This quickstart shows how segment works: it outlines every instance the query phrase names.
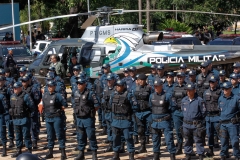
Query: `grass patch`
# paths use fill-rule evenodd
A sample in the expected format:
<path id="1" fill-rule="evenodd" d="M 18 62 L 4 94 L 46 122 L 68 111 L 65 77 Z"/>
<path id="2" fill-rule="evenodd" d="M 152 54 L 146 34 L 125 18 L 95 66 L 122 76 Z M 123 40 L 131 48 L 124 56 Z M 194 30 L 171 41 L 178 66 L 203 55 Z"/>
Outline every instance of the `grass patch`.
<path id="1" fill-rule="evenodd" d="M 223 34 L 235 34 L 234 31 L 223 31 Z M 238 34 L 240 34 L 240 31 L 235 32 Z"/>

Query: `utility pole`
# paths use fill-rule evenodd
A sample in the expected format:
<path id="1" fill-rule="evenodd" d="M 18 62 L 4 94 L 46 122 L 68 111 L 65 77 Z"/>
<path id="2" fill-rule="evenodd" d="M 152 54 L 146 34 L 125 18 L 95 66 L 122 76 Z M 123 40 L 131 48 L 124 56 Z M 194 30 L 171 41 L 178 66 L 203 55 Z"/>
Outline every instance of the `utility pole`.
<path id="1" fill-rule="evenodd" d="M 13 37 L 12 37 L 15 42 L 15 29 L 14 24 L 15 26 L 14 15 L 14 4 L 13 0 L 11 1 L 12 3 L 12 18 L 13 32 Z"/>
<path id="2" fill-rule="evenodd" d="M 150 31 L 150 12 L 148 11 L 146 13 L 147 28 L 147 31 Z M 146 0 L 146 10 L 149 10 L 150 10 L 150 0 Z"/>
<path id="3" fill-rule="evenodd" d="M 30 51 L 32 51 L 32 35 L 31 28 L 31 24 L 29 23 L 29 34 L 30 38 L 29 36 L 30 42 Z M 30 0 L 28 0 L 28 14 L 29 22 L 31 21 L 30 12 Z"/>
<path id="4" fill-rule="evenodd" d="M 138 0 L 138 10 L 142 10 L 142 0 Z M 142 12 L 139 12 L 139 23 L 141 26 L 142 22 Z"/>

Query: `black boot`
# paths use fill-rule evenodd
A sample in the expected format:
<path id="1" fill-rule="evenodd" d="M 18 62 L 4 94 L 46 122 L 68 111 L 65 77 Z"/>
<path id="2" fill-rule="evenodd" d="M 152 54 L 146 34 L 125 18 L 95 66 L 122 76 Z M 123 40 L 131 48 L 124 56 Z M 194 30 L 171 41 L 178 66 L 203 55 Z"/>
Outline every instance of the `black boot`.
<path id="1" fill-rule="evenodd" d="M 7 148 L 13 148 L 14 147 L 14 143 L 13 139 L 10 139 L 9 142 L 9 147 Z"/>
<path id="2" fill-rule="evenodd" d="M 154 152 L 154 155 L 153 160 L 160 160 L 159 155 L 161 154 L 158 152 Z"/>
<path id="3" fill-rule="evenodd" d="M 209 147 L 209 149 L 207 153 L 206 154 L 207 157 L 213 157 L 214 156 L 213 147 L 211 147 L 213 146 Z"/>
<path id="4" fill-rule="evenodd" d="M 33 141 L 32 143 L 33 149 L 37 149 L 38 148 L 37 145 L 37 141 Z"/>
<path id="5" fill-rule="evenodd" d="M 32 148 L 28 148 L 28 153 L 32 153 Z"/>
<path id="6" fill-rule="evenodd" d="M 199 155 L 199 160 L 203 160 L 204 159 L 204 155 Z"/>
<path id="7" fill-rule="evenodd" d="M 118 152 L 114 152 L 114 158 L 113 156 L 112 160 L 120 160 L 119 155 L 119 153 Z"/>
<path id="8" fill-rule="evenodd" d="M 125 142 L 123 142 L 122 141 L 121 146 L 119 153 L 125 153 Z"/>
<path id="9" fill-rule="evenodd" d="M 7 156 L 6 149 L 6 144 L 3 144 L 3 149 L 1 157 L 2 156 L 3 157 Z"/>
<path id="10" fill-rule="evenodd" d="M 134 136 L 134 144 L 138 144 L 139 143 L 138 136 Z"/>
<path id="11" fill-rule="evenodd" d="M 49 159 L 53 158 L 53 148 L 49 148 L 49 151 L 45 158 L 45 159 Z"/>
<path id="12" fill-rule="evenodd" d="M 182 149 L 182 143 L 178 143 L 177 152 L 176 150 L 176 155 L 178 155 L 183 154 Z"/>
<path id="13" fill-rule="evenodd" d="M 75 146 L 74 151 L 78 151 L 78 147 L 76 147 Z"/>
<path id="14" fill-rule="evenodd" d="M 102 123 L 102 121 L 99 121 L 99 124 L 98 129 L 102 129 L 103 128 Z"/>
<path id="15" fill-rule="evenodd" d="M 176 160 L 176 158 L 175 154 L 171 154 L 170 156 L 170 160 Z"/>
<path id="16" fill-rule="evenodd" d="M 43 147 L 43 151 L 44 150 L 48 149 L 48 145 L 47 144 Z"/>
<path id="17" fill-rule="evenodd" d="M 141 153 L 146 153 L 147 152 L 146 147 L 146 140 L 145 136 L 141 136 L 141 146 L 138 152 Z"/>
<path id="18" fill-rule="evenodd" d="M 90 143 L 89 141 L 89 145 L 87 149 L 88 152 L 92 150 L 91 149 Z"/>
<path id="19" fill-rule="evenodd" d="M 149 136 L 146 136 L 146 144 L 150 144 L 149 140 Z"/>
<path id="20" fill-rule="evenodd" d="M 186 154 L 186 160 L 191 160 L 191 154 Z"/>
<path id="21" fill-rule="evenodd" d="M 12 155 L 11 157 L 13 158 L 17 157 L 22 153 L 21 148 L 17 148 L 17 152 Z"/>
<path id="22" fill-rule="evenodd" d="M 226 160 L 226 157 L 225 156 L 221 156 L 221 160 Z"/>
<path id="23" fill-rule="evenodd" d="M 130 152 L 129 155 L 129 160 L 135 160 L 134 157 L 134 152 Z"/>
<path id="24" fill-rule="evenodd" d="M 112 152 L 113 150 L 113 142 L 110 142 L 108 148 L 104 151 L 107 152 Z"/>
<path id="25" fill-rule="evenodd" d="M 102 132 L 101 131 L 100 135 L 107 135 L 107 128 L 108 127 L 104 126 Z"/>
<path id="26" fill-rule="evenodd" d="M 218 136 L 214 136 L 214 148 L 220 148 L 218 140 Z"/>
<path id="27" fill-rule="evenodd" d="M 65 153 L 65 148 L 61 148 L 61 160 L 63 160 L 67 159 L 66 152 Z"/>
<path id="28" fill-rule="evenodd" d="M 78 156 L 73 160 L 84 160 L 85 159 L 84 155 L 84 151 L 79 151 L 79 152 Z"/>
<path id="29" fill-rule="evenodd" d="M 97 151 L 95 150 L 93 151 L 92 152 L 92 160 L 98 160 L 97 155 Z"/>

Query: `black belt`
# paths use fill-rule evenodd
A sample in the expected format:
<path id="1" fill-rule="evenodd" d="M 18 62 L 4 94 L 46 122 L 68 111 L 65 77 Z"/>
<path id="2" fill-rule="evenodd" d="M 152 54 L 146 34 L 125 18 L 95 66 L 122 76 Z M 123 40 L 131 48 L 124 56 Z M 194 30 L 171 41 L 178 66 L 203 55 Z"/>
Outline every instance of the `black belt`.
<path id="1" fill-rule="evenodd" d="M 25 116 L 21 115 L 23 116 L 13 116 L 13 119 L 20 119 L 28 117 L 24 115 Z"/>
<path id="2" fill-rule="evenodd" d="M 59 116 L 61 115 L 58 113 L 54 114 L 45 116 L 48 118 L 60 117 Z"/>
<path id="3" fill-rule="evenodd" d="M 226 124 L 231 123 L 235 124 L 238 123 L 238 119 L 237 118 L 233 118 L 230 120 L 226 120 L 220 121 L 222 120 L 218 121 L 222 124 Z"/>
<path id="4" fill-rule="evenodd" d="M 130 120 L 130 117 L 126 116 L 113 116 L 114 119 L 121 120 Z"/>
<path id="5" fill-rule="evenodd" d="M 158 122 L 160 122 L 168 120 L 172 117 L 169 115 L 162 118 L 158 119 L 153 119 L 153 121 Z"/>
<path id="6" fill-rule="evenodd" d="M 182 121 L 185 123 L 191 125 L 196 125 L 201 124 L 201 121 L 197 120 L 190 121 L 184 120 Z"/>
<path id="7" fill-rule="evenodd" d="M 218 112 L 214 113 L 207 113 L 207 116 L 210 117 L 220 116 L 220 113 Z"/>
<path id="8" fill-rule="evenodd" d="M 77 118 L 83 119 L 90 118 L 92 117 L 90 116 L 77 116 Z"/>

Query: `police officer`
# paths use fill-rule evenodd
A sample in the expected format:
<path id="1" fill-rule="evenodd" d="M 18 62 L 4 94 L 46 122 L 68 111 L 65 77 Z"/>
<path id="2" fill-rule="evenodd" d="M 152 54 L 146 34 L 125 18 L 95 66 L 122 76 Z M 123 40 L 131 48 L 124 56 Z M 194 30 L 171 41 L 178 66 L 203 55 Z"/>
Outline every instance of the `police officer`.
<path id="1" fill-rule="evenodd" d="M 164 84 L 166 80 L 165 74 L 164 76 L 165 72 L 165 69 L 164 64 L 159 64 L 157 67 L 157 74 L 155 78 L 155 81 L 157 79 L 161 79 L 163 82 Z"/>
<path id="2" fill-rule="evenodd" d="M 107 126 L 107 139 L 110 143 L 109 142 L 109 146 L 106 151 L 106 152 L 110 152 L 113 151 L 112 147 L 113 143 L 112 134 L 112 130 L 111 126 L 112 120 L 112 107 L 109 103 L 110 98 L 111 94 L 116 90 L 114 90 L 116 81 L 115 78 L 114 74 L 110 73 L 109 73 L 107 77 L 108 84 L 107 85 L 104 89 L 103 91 L 102 104 L 103 112 L 104 110 L 105 119 Z"/>
<path id="3" fill-rule="evenodd" d="M 235 62 L 233 65 L 233 73 L 239 74 L 240 72 L 240 62 Z"/>
<path id="4" fill-rule="evenodd" d="M 56 82 L 52 81 L 48 81 L 46 85 L 48 86 L 48 91 L 50 92 L 45 92 L 42 99 L 45 115 L 45 120 L 46 124 L 47 132 L 48 145 L 49 151 L 45 158 L 49 159 L 53 158 L 54 138 L 55 138 L 54 134 L 56 133 L 57 138 L 59 143 L 59 147 L 61 151 L 61 160 L 62 160 L 66 159 L 65 146 L 65 137 L 64 122 L 64 118 L 65 118 L 63 110 L 67 107 L 67 103 L 63 96 L 58 93 L 55 92 L 56 84 Z"/>
<path id="5" fill-rule="evenodd" d="M 174 82 L 174 73 L 172 72 L 167 72 L 166 77 L 166 83 L 164 83 L 163 88 L 164 92 L 166 92 L 172 94 L 174 87 L 175 83 Z"/>
<path id="6" fill-rule="evenodd" d="M 111 127 L 112 125 L 113 142 L 113 146 L 114 156 L 112 160 L 120 160 L 119 155 L 120 150 L 121 146 L 121 136 L 123 135 L 127 143 L 127 147 L 129 154 L 129 160 L 134 160 L 134 153 L 135 151 L 133 139 L 130 133 L 131 128 L 132 114 L 132 94 L 127 91 L 126 85 L 125 81 L 119 79 L 116 83 L 116 90 L 110 97 L 110 102 L 109 102 L 112 107 L 112 122 Z"/>
<path id="7" fill-rule="evenodd" d="M 196 71 L 194 70 L 190 70 L 188 74 L 189 75 L 189 79 L 187 83 L 192 83 L 196 85 Z"/>
<path id="8" fill-rule="evenodd" d="M 181 73 L 182 71 L 185 75 L 185 82 L 187 83 L 189 80 L 189 76 L 187 72 L 187 66 L 184 62 L 182 65 L 181 63 L 179 68 Z M 176 78 L 176 80 L 177 80 L 177 79 Z"/>
<path id="9" fill-rule="evenodd" d="M 21 77 L 21 80 L 23 88 L 22 87 L 23 92 L 27 93 L 32 99 L 34 103 L 35 106 L 33 112 L 31 112 L 31 130 L 32 140 L 33 144 L 32 145 L 33 149 L 37 149 L 37 141 L 39 138 L 39 133 L 40 129 L 38 119 L 39 121 L 38 114 L 38 105 L 40 102 L 42 97 L 41 93 L 38 89 L 36 85 L 30 85 L 30 79 L 29 77 L 25 75 L 26 76 Z"/>
<path id="10" fill-rule="evenodd" d="M 125 81 L 127 86 L 129 86 L 131 84 L 132 80 L 131 76 L 129 74 L 129 68 L 124 68 L 123 72 L 125 77 L 121 80 L 124 80 Z"/>
<path id="11" fill-rule="evenodd" d="M 34 75 L 35 73 L 34 69 L 31 69 L 27 68 L 27 73 L 26 74 L 30 79 L 30 83 L 33 84 L 37 85 L 40 90 L 41 86 L 41 85 L 37 79 Z"/>
<path id="12" fill-rule="evenodd" d="M 19 82 L 21 82 L 21 77 L 22 79 L 23 75 L 24 77 L 27 72 L 27 68 L 26 67 L 22 67 L 19 69 L 19 73 L 20 77 L 18 79 Z"/>
<path id="13" fill-rule="evenodd" d="M 64 80 L 58 75 L 57 75 L 55 67 L 51 67 L 51 65 L 48 69 L 49 72 L 48 73 L 50 72 L 54 73 L 55 79 L 54 77 L 55 82 L 59 82 L 63 84 L 65 87 Z"/>
<path id="14" fill-rule="evenodd" d="M 220 129 L 219 133 L 221 144 L 221 153 L 220 151 L 221 160 L 226 160 L 226 157 L 230 154 L 228 153 L 229 145 L 229 136 L 231 141 L 233 149 L 233 155 L 235 156 L 236 160 L 240 160 L 239 141 L 239 127 L 238 116 L 240 109 L 240 100 L 239 96 L 233 94 L 232 91 L 232 86 L 231 82 L 224 82 L 223 85 L 223 93 L 220 97 L 218 101 L 218 105 L 220 110 Z"/>
<path id="15" fill-rule="evenodd" d="M 77 133 L 79 137 L 78 139 L 78 143 L 79 155 L 74 159 L 77 160 L 83 160 L 85 159 L 84 154 L 84 150 L 87 143 L 87 138 L 88 138 L 92 152 L 92 158 L 93 160 L 97 160 L 97 149 L 98 149 L 95 132 L 95 113 L 96 111 L 99 107 L 100 106 L 98 98 L 94 92 L 87 89 L 86 86 L 86 79 L 80 78 L 79 78 L 77 82 L 78 86 L 78 91 L 77 89 L 74 93 L 74 98 L 72 104 L 75 111 L 73 112 L 76 114 L 77 118 L 77 127 L 78 133 Z"/>
<path id="16" fill-rule="evenodd" d="M 10 49 L 8 49 L 8 54 L 4 63 L 4 69 L 9 68 L 12 76 L 15 78 L 19 77 L 18 76 L 17 71 L 17 65 L 14 59 L 13 58 L 13 51 L 10 47 Z"/>
<path id="17" fill-rule="evenodd" d="M 8 109 L 9 111 L 10 105 L 10 97 L 13 93 L 11 88 L 9 88 L 6 84 L 6 78 L 4 76 L 0 76 L 0 94 L 2 94 L 6 99 L 7 106 L 9 107 Z M 14 136 L 14 132 L 12 120 L 12 117 L 8 114 L 6 119 L 5 120 L 6 124 L 2 123 L 3 125 L 3 129 L 7 130 L 6 129 L 7 126 L 8 130 L 8 137 L 10 142 L 9 147 L 10 148 L 14 147 L 14 141 L 13 143 Z"/>
<path id="18" fill-rule="evenodd" d="M 225 82 L 227 82 L 226 75 L 226 74 L 225 70 L 220 70 L 219 73 L 219 85 L 221 89 L 223 84 Z"/>
<path id="19" fill-rule="evenodd" d="M 209 71 L 208 67 L 209 65 L 209 63 L 205 61 L 206 62 L 202 62 L 200 68 L 201 68 L 201 72 L 198 76 L 197 74 L 196 80 L 197 84 L 197 92 L 198 96 L 202 97 L 205 90 L 209 88 L 209 80 L 212 75 L 213 75 L 213 73 Z"/>
<path id="20" fill-rule="evenodd" d="M 154 83 L 155 77 L 157 73 L 157 65 L 156 64 L 152 64 L 150 68 L 151 68 L 151 73 L 148 77 L 147 80 L 147 84 L 151 86 L 151 87 L 155 86 L 153 85 Z"/>
<path id="21" fill-rule="evenodd" d="M 66 72 L 64 67 L 62 63 L 58 61 L 58 56 L 54 54 L 54 55 L 51 56 L 51 62 L 50 67 L 54 67 L 57 75 L 62 78 L 64 78 L 66 76 Z"/>
<path id="22" fill-rule="evenodd" d="M 207 114 L 205 119 L 206 123 L 206 129 L 208 137 L 208 142 L 209 150 L 207 154 L 205 154 L 209 157 L 215 156 L 214 155 L 213 149 L 214 145 L 215 141 L 214 142 L 215 137 L 214 137 L 216 129 L 219 123 L 219 116 L 220 114 L 218 106 L 218 100 L 222 92 L 223 91 L 219 88 L 218 81 L 218 77 L 215 75 L 214 75 L 210 78 L 209 82 L 210 86 L 209 89 L 206 90 L 203 95 L 203 99 L 205 103 L 206 107 L 206 110 Z"/>
<path id="23" fill-rule="evenodd" d="M 7 138 L 6 137 L 6 122 L 4 121 L 10 121 L 10 116 L 8 111 L 9 107 L 9 103 L 8 103 L 6 98 L 4 94 L 1 91 L 0 96 L 0 118 L 1 116 L 0 121 L 0 135 L 3 147 L 2 153 L 2 157 L 4 157 L 8 154 L 5 153 L 7 152 L 6 149 Z M 0 85 L 4 84 L 3 82 L 5 81 L 5 77 L 1 76 L 0 77 Z"/>
<path id="24" fill-rule="evenodd" d="M 177 148 L 176 155 L 182 154 L 183 137 L 180 131 L 180 128 L 183 124 L 183 115 L 181 109 L 181 100 L 187 95 L 186 92 L 185 88 L 186 86 L 185 77 L 185 73 L 183 72 L 178 72 L 177 75 L 177 83 L 175 83 L 172 96 L 172 102 L 176 109 L 172 110 L 172 118 L 174 123 L 174 127 L 176 132 L 177 140 Z"/>
<path id="25" fill-rule="evenodd" d="M 15 80 L 14 79 L 11 75 L 10 70 L 11 69 L 7 68 L 5 70 L 6 84 L 8 86 L 12 88 L 14 84 Z"/>
<path id="26" fill-rule="evenodd" d="M 240 82 L 238 80 L 240 77 L 240 75 L 235 73 L 233 73 L 230 75 L 230 79 L 232 86 L 232 93 L 238 96 L 240 96 Z"/>
<path id="27" fill-rule="evenodd" d="M 30 115 L 33 110 L 34 112 L 35 107 L 34 103 L 31 97 L 26 93 L 22 91 L 22 86 L 21 82 L 16 82 L 13 87 L 14 89 L 14 94 L 11 96 L 10 101 L 11 109 L 10 107 L 9 112 L 13 119 L 14 128 L 16 136 L 16 140 L 17 152 L 12 155 L 12 157 L 16 157 L 22 153 L 21 148 L 22 150 L 23 144 L 23 137 L 24 139 L 24 140 L 26 148 L 28 148 L 28 152 L 32 153 L 32 146 L 31 135 L 30 131 L 31 125 Z"/>
<path id="28" fill-rule="evenodd" d="M 12 79 L 11 77 L 11 81 L 5 81 L 6 82 L 6 86 L 8 86 L 9 88 L 13 88 L 12 87 L 14 83 L 13 77 Z M 0 76 L 4 76 L 6 80 L 5 73 L 6 75 L 5 69 L 0 69 Z M 7 79 L 9 80 L 9 78 Z"/>
<path id="29" fill-rule="evenodd" d="M 102 71 L 98 71 L 98 78 L 96 78 L 94 82 L 93 87 L 96 92 L 96 94 L 100 99 L 100 100 L 102 99 L 103 89 L 101 86 L 101 82 L 100 79 L 103 73 Z M 102 111 L 102 105 L 98 110 L 98 116 L 99 124 L 98 129 L 102 129 L 103 128 L 102 123 L 102 113 L 103 109 Z"/>
<path id="30" fill-rule="evenodd" d="M 214 74 L 214 75 L 219 76 L 219 71 L 213 68 L 212 65 L 212 60 L 207 60 L 208 64 L 208 70 Z"/>
<path id="31" fill-rule="evenodd" d="M 183 134 L 185 139 L 184 150 L 184 151 L 186 155 L 186 160 L 190 160 L 191 158 L 191 154 L 193 150 L 193 145 L 194 141 L 196 143 L 197 153 L 199 156 L 199 160 L 203 160 L 204 156 L 204 142 L 205 134 L 206 130 L 203 125 L 206 111 L 205 104 L 202 98 L 200 97 L 196 94 L 195 85 L 192 83 L 188 83 L 187 85 L 186 83 L 187 96 L 182 99 L 181 103 L 181 107 L 183 114 Z"/>
<path id="32" fill-rule="evenodd" d="M 165 139 L 167 146 L 168 151 L 171 155 L 170 156 L 171 160 L 175 160 L 176 146 L 175 148 L 173 137 L 173 131 L 171 123 L 171 114 L 170 116 L 171 110 L 171 105 L 172 107 L 171 100 L 171 94 L 169 93 L 165 93 L 163 89 L 163 81 L 160 79 L 156 79 L 154 82 L 154 88 L 155 92 L 150 95 L 149 102 L 150 107 L 152 110 L 152 125 L 151 123 L 152 130 L 152 134 L 153 148 L 154 156 L 153 160 L 159 160 L 161 141 L 162 129 L 164 132 Z"/>
<path id="33" fill-rule="evenodd" d="M 134 95 L 137 104 L 135 108 L 133 108 L 134 112 L 134 113 L 136 116 L 136 122 L 138 126 L 138 135 L 140 136 L 141 144 L 141 148 L 139 149 L 139 153 L 143 153 L 147 152 L 146 147 L 146 142 L 147 140 L 149 144 L 149 126 L 152 121 L 151 110 L 151 109 L 149 106 L 149 97 L 150 95 L 153 91 L 151 86 L 147 85 L 146 80 L 148 77 L 144 74 L 139 74 L 138 78 L 139 84 L 133 89 L 132 94 Z"/>
<path id="34" fill-rule="evenodd" d="M 68 66 L 66 73 L 67 73 L 67 76 L 72 77 L 74 75 L 73 68 L 76 66 L 80 65 L 77 61 L 77 57 L 76 56 L 72 56 L 71 58 L 71 62 Z M 80 69 L 81 71 L 81 68 Z"/>
<path id="35" fill-rule="evenodd" d="M 80 65 L 76 65 L 72 68 L 73 74 L 70 79 L 71 87 L 71 88 L 73 92 L 76 88 L 77 90 L 77 84 L 76 84 L 78 77 L 79 74 L 81 70 Z"/>

